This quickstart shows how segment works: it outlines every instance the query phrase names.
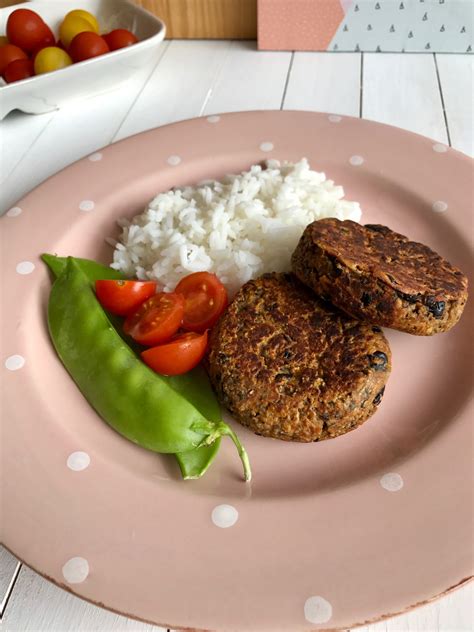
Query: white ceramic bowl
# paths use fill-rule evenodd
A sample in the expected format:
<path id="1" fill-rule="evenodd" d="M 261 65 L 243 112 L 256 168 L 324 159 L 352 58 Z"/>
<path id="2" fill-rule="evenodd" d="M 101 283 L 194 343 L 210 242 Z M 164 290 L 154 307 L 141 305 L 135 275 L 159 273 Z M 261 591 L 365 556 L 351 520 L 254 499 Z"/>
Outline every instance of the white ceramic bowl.
<path id="1" fill-rule="evenodd" d="M 71 100 L 87 97 L 114 89 L 124 82 L 138 80 L 149 74 L 158 60 L 160 44 L 165 37 L 165 24 L 152 14 L 126 0 L 79 0 L 73 3 L 66 0 L 38 0 L 15 5 L 0 10 L 0 34 L 5 34 L 7 18 L 12 11 L 21 7 L 32 9 L 42 17 L 57 36 L 60 24 L 66 13 L 73 9 L 86 9 L 98 17 L 102 33 L 117 28 L 125 28 L 132 31 L 139 40 L 137 44 L 49 73 L 32 77 L 19 82 L 0 86 L 0 119 L 4 118 L 11 110 L 18 109 L 24 112 L 38 114 L 57 109 Z"/>

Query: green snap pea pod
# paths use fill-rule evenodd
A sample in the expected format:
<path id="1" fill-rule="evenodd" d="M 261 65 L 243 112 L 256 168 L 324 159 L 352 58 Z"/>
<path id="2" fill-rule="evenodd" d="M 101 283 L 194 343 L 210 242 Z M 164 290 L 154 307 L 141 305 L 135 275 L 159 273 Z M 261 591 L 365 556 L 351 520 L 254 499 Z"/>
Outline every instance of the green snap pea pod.
<path id="1" fill-rule="evenodd" d="M 148 449 L 164 453 L 186 452 L 200 446 L 212 444 L 219 436 L 229 435 L 236 445 L 243 464 L 246 479 L 250 480 L 250 468 L 247 455 L 232 429 L 223 422 L 213 422 L 207 419 L 184 397 L 142 363 L 120 337 L 97 300 L 87 277 L 72 258 L 68 258 L 66 270 L 58 277 L 52 288 L 48 309 L 48 325 L 57 353 L 75 381 L 92 406 L 113 428 L 132 441 Z"/>
<path id="2" fill-rule="evenodd" d="M 187 398 L 206 418 L 216 422 L 221 420 L 220 407 L 213 392 L 206 374 L 202 367 L 198 366 L 190 372 L 184 375 L 169 377 L 162 376 L 162 379 L 167 380 L 173 388 Z M 210 445 L 205 445 L 186 452 L 175 454 L 177 461 L 184 479 L 195 479 L 201 477 L 207 470 L 216 456 L 220 446 L 220 436 Z M 124 277 L 120 272 L 91 260 L 80 258 L 73 258 L 92 285 L 98 280 L 104 279 L 119 280 Z M 42 258 L 56 277 L 60 276 L 67 268 L 67 258 L 44 253 Z M 134 342 L 124 337 L 122 323 L 119 318 L 109 313 L 109 318 L 119 334 L 125 339 L 129 345 Z"/>

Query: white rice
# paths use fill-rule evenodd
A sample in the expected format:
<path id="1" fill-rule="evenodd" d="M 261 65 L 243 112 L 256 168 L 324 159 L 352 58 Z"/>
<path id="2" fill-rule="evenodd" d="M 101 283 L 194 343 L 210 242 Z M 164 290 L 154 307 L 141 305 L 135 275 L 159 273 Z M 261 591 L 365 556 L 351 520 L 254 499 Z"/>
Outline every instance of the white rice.
<path id="1" fill-rule="evenodd" d="M 122 218 L 119 223 L 123 230 L 119 241 L 115 246 L 113 268 L 122 271 L 125 276 L 159 281 L 166 291 L 172 291 L 182 277 L 196 271 L 213 271 L 227 287 L 231 295 L 245 282 L 265 272 L 289 270 L 291 255 L 305 227 L 311 222 L 327 217 L 360 221 L 361 211 L 359 203 L 345 200 L 343 188 L 326 179 L 325 174 L 311 170 L 306 158 L 297 163 L 268 160 L 265 168 L 257 164 L 239 175 L 228 175 L 221 181 L 206 181 L 194 187 L 177 188 L 160 194 L 152 200 L 146 210 L 129 221 Z"/>

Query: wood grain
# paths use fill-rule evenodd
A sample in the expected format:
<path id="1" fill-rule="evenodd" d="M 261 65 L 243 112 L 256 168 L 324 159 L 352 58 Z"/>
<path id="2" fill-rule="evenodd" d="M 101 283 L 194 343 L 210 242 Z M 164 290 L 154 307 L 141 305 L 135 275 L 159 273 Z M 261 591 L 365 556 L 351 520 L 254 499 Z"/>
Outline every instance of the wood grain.
<path id="1" fill-rule="evenodd" d="M 305 110 L 325 112 L 341 115 L 359 116 L 360 102 L 360 75 L 361 53 L 341 53 L 335 54 L 323 52 L 295 52 L 284 101 L 283 110 Z"/>
<path id="2" fill-rule="evenodd" d="M 167 38 L 202 39 L 255 39 L 257 34 L 257 0 L 135 0 L 136 3 L 159 16 L 167 24 Z"/>
<path id="3" fill-rule="evenodd" d="M 363 90 L 362 117 L 371 120 L 396 126 L 428 137 L 447 144 L 448 140 L 434 59 L 432 55 L 421 54 L 363 53 Z M 461 85 L 462 90 L 468 88 Z"/>
<path id="4" fill-rule="evenodd" d="M 473 98 L 474 94 L 474 58 L 470 55 L 436 54 L 440 82 L 443 94 L 443 102 L 452 146 L 474 158 Z"/>
<path id="5" fill-rule="evenodd" d="M 0 617 L 2 616 L 16 577 L 20 567 L 20 562 L 3 547 L 0 545 Z"/>

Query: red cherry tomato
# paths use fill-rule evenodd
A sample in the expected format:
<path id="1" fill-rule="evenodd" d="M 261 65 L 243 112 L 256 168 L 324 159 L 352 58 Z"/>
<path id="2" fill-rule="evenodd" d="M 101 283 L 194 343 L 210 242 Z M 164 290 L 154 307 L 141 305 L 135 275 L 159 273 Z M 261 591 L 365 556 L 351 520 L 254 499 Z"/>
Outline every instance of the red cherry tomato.
<path id="1" fill-rule="evenodd" d="M 95 284 L 97 297 L 103 308 L 116 315 L 125 316 L 136 310 L 142 303 L 156 293 L 156 283 L 151 281 L 147 282 L 119 280 L 98 280 Z"/>
<path id="2" fill-rule="evenodd" d="M 3 74 L 7 66 L 12 62 L 19 59 L 23 59 L 24 60 L 28 58 L 25 52 L 15 45 L 7 44 L 0 47 L 0 74 L 4 75 Z"/>
<path id="3" fill-rule="evenodd" d="M 115 50 L 132 45 L 138 42 L 137 37 L 131 32 L 125 29 L 115 29 L 109 33 L 104 35 L 103 36 L 111 51 Z"/>
<path id="4" fill-rule="evenodd" d="M 165 293 L 161 292 L 154 295 L 141 304 L 141 306 L 127 317 L 124 324 L 124 331 L 140 344 L 147 345 L 154 345 L 159 344 L 168 340 L 176 333 L 181 324 L 184 312 L 184 298 L 180 295 L 173 293 Z"/>
<path id="5" fill-rule="evenodd" d="M 202 332 L 211 327 L 216 323 L 220 316 L 227 306 L 228 302 L 227 291 L 216 275 L 206 272 L 197 272 L 184 277 L 179 283 L 174 292 L 184 295 L 185 301 L 185 311 L 182 325 L 184 329 L 197 332 Z"/>
<path id="6" fill-rule="evenodd" d="M 32 60 L 28 59 L 17 59 L 9 64 L 6 68 L 3 75 L 7 83 L 11 83 L 25 79 L 29 77 L 34 76 L 34 65 Z"/>
<path id="7" fill-rule="evenodd" d="M 80 33 L 75 36 L 71 43 L 68 51 L 74 62 L 78 62 L 104 54 L 110 51 L 105 39 L 95 33 L 86 31 Z"/>
<path id="8" fill-rule="evenodd" d="M 51 46 L 55 45 L 55 39 L 51 30 L 38 14 L 28 9 L 17 9 L 11 13 L 7 21 L 7 25 L 6 29 L 8 38 L 11 43 L 22 48 L 25 52 L 29 53 L 42 47 Z"/>
<path id="9" fill-rule="evenodd" d="M 171 341 L 165 344 L 151 348 L 141 353 L 141 357 L 146 364 L 156 372 L 161 374 L 170 376 L 183 374 L 194 368 L 202 359 L 206 351 L 208 335 L 207 331 L 202 334 L 198 334 L 193 332 L 189 332 L 175 336 Z"/>

